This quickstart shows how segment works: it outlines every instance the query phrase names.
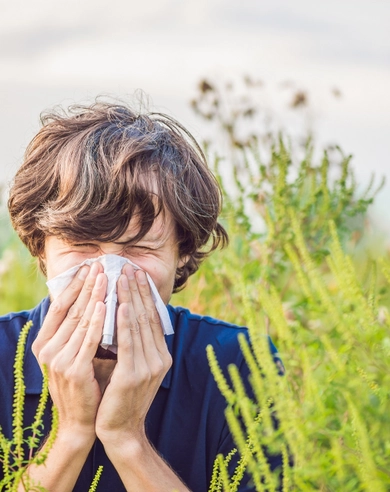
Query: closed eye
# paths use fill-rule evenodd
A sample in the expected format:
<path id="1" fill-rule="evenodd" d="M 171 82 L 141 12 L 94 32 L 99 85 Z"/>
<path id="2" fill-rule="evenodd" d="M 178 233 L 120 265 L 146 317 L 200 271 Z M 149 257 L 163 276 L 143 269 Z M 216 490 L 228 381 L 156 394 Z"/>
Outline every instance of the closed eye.
<path id="1" fill-rule="evenodd" d="M 154 251 L 154 249 L 146 246 L 140 245 L 134 245 L 126 247 L 126 250 L 130 250 L 133 251 L 135 250 L 148 252 L 146 251 Z"/>
<path id="2" fill-rule="evenodd" d="M 90 243 L 76 243 L 78 244 L 73 244 L 74 247 L 96 247 L 94 248 L 99 247 L 96 244 Z"/>

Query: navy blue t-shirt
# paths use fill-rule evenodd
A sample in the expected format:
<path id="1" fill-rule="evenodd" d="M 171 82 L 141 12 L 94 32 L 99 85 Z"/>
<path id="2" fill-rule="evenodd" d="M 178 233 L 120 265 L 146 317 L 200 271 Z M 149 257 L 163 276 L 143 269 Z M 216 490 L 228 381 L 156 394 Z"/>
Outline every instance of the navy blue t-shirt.
<path id="1" fill-rule="evenodd" d="M 228 364 L 236 364 L 249 390 L 248 371 L 238 344 L 237 337 L 239 333 L 247 334 L 247 329 L 211 318 L 192 314 L 184 308 L 168 306 L 175 333 L 165 338 L 173 360 L 172 366 L 166 375 L 149 410 L 146 421 L 146 431 L 149 439 L 157 451 L 193 492 L 204 492 L 208 490 L 215 458 L 218 453 L 228 454 L 235 446 L 224 417 L 225 401 L 218 389 L 210 371 L 206 355 L 206 346 L 210 344 L 214 347 L 219 364 L 226 375 Z M 32 423 L 42 387 L 41 370 L 31 350 L 31 346 L 42 324 L 49 306 L 49 299 L 45 298 L 34 310 L 0 316 L 0 425 L 7 439 L 12 436 L 12 405 L 14 388 L 13 365 L 19 333 L 26 322 L 30 320 L 34 323 L 28 335 L 24 364 L 26 395 L 24 421 L 26 427 Z M 126 491 L 115 469 L 107 457 L 100 441 L 96 440 L 74 488 L 74 492 L 87 492 L 98 466 L 103 464 L 104 468 L 97 490 Z M 44 414 L 44 434 L 49 433 L 51 416 L 49 405 Z M 245 477 L 239 489 L 240 492 L 252 490 L 249 477 Z M 275 347 L 270 340 L 270 349 L 276 361 L 280 364 Z M 273 469 L 280 464 L 280 458 L 276 457 L 269 463 Z M 3 477 L 0 466 L 0 482 Z"/>

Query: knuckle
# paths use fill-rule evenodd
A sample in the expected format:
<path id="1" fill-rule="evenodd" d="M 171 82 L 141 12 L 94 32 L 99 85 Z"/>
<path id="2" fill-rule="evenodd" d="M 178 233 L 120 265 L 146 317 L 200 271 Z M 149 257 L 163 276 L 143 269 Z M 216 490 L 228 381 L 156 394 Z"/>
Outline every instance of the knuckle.
<path id="1" fill-rule="evenodd" d="M 137 322 L 141 324 L 145 324 L 149 323 L 149 319 L 148 315 L 146 311 L 142 311 L 136 316 Z"/>
<path id="2" fill-rule="evenodd" d="M 150 369 L 144 369 L 139 375 L 139 381 L 141 384 L 150 382 L 153 376 L 152 374 L 152 370 Z"/>
<path id="3" fill-rule="evenodd" d="M 164 356 L 164 365 L 167 371 L 172 365 L 173 361 L 173 359 L 170 353 L 168 351 Z"/>
<path id="4" fill-rule="evenodd" d="M 152 378 L 154 378 L 158 377 L 163 373 L 165 368 L 164 365 L 163 361 L 160 359 L 155 361 L 154 362 L 150 369 L 150 374 Z"/>
<path id="5" fill-rule="evenodd" d="M 51 302 L 49 309 L 49 313 L 54 314 L 58 314 L 62 312 L 63 311 L 63 307 L 61 303 L 60 299 L 57 298 Z"/>
<path id="6" fill-rule="evenodd" d="M 97 347 L 97 344 L 98 342 L 92 338 L 88 337 L 84 340 L 84 344 L 87 350 L 88 349 L 93 347 Z M 100 337 L 99 335 L 99 339 L 100 341 Z"/>
<path id="7" fill-rule="evenodd" d="M 133 282 L 129 282 L 129 284 L 130 290 L 134 292 L 138 292 L 138 287 L 137 283 Z"/>
<path id="8" fill-rule="evenodd" d="M 76 383 L 78 382 L 80 378 L 76 377 L 75 372 L 72 366 L 71 366 L 64 371 L 64 377 L 66 381 L 75 381 Z"/>
<path id="9" fill-rule="evenodd" d="M 42 345 L 38 339 L 36 339 L 32 344 L 32 351 L 36 358 L 38 358 L 38 356 L 42 348 Z"/>
<path id="10" fill-rule="evenodd" d="M 77 304 L 73 304 L 70 308 L 67 315 L 68 319 L 73 320 L 78 320 L 83 317 L 83 312 Z"/>
<path id="11" fill-rule="evenodd" d="M 88 293 L 90 293 L 92 292 L 94 288 L 95 282 L 89 278 L 88 278 L 85 283 L 83 287 L 83 290 Z"/>
<path id="12" fill-rule="evenodd" d="M 137 321 L 135 320 L 133 320 L 129 322 L 129 325 L 130 331 L 134 332 L 139 333 L 139 325 Z"/>
<path id="13" fill-rule="evenodd" d="M 138 287 L 142 294 L 146 295 L 150 294 L 150 288 L 148 283 L 144 284 L 138 284 Z"/>
<path id="14" fill-rule="evenodd" d="M 154 324 L 158 324 L 161 323 L 160 317 L 156 309 L 152 309 L 149 314 L 149 318 Z"/>
<path id="15" fill-rule="evenodd" d="M 127 348 L 131 348 L 133 345 L 134 344 L 133 339 L 130 333 L 128 333 L 124 336 L 122 336 L 122 343 L 124 346 L 125 344 Z M 132 329 L 130 326 L 130 331 L 134 332 L 138 332 L 139 331 L 138 327 L 137 329 Z"/>
<path id="16" fill-rule="evenodd" d="M 40 365 L 41 364 L 42 365 L 43 364 L 48 365 L 51 360 L 51 355 L 48 349 L 44 348 L 42 350 L 38 351 L 35 355 Z"/>
<path id="17" fill-rule="evenodd" d="M 67 368 L 66 370 L 65 368 L 63 375 L 64 375 L 64 379 L 67 381 L 71 380 L 72 378 L 72 370 L 71 368 Z"/>
<path id="18" fill-rule="evenodd" d="M 72 282 L 71 282 L 67 288 L 67 290 L 71 291 L 74 294 L 78 294 L 80 291 L 81 287 L 79 283 L 74 281 Z"/>
<path id="19" fill-rule="evenodd" d="M 51 372 L 56 375 L 59 375 L 64 373 L 63 367 L 60 360 L 57 358 L 55 358 L 52 362 L 50 366 Z M 66 370 L 64 375 L 66 376 Z"/>
<path id="20" fill-rule="evenodd" d="M 85 330 L 87 330 L 90 324 L 90 320 L 84 316 L 82 316 L 78 326 L 78 328 L 84 331 Z"/>

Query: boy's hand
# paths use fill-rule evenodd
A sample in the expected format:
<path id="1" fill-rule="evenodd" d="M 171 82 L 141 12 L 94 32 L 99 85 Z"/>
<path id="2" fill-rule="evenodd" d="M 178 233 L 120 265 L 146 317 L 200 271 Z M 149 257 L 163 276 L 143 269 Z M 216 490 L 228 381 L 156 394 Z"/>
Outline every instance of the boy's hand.
<path id="1" fill-rule="evenodd" d="M 50 395 L 59 413 L 59 432 L 69 432 L 80 437 L 86 436 L 93 444 L 95 437 L 95 418 L 102 395 L 94 373 L 93 360 L 101 338 L 105 314 L 105 307 L 103 303 L 106 294 L 107 280 L 103 272 L 103 267 L 97 262 L 90 267 L 83 266 L 67 288 L 58 298 L 51 303 L 49 310 L 41 329 L 33 345 L 33 352 L 41 366 L 46 365 L 48 371 Z"/>

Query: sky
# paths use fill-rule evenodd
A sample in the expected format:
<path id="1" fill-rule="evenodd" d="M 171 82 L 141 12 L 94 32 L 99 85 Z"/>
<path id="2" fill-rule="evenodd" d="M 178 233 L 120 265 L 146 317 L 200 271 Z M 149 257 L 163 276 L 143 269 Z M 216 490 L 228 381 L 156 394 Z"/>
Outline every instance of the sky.
<path id="1" fill-rule="evenodd" d="M 272 111 L 280 125 L 292 130 L 295 123 L 286 107 L 286 96 L 280 88 L 283 82 L 291 80 L 295 87 L 308 92 L 311 102 L 310 119 L 319 146 L 337 143 L 348 153 L 352 153 L 358 183 L 366 184 L 372 172 L 378 177 L 386 175 L 389 183 L 378 196 L 375 214 L 390 234 L 387 212 L 390 206 L 390 2 L 386 0 L 330 0 L 326 2 L 274 0 L 270 2 L 259 0 L 156 0 L 141 3 L 130 0 L 73 0 L 50 2 L 46 0 L 0 1 L 0 142 L 1 148 L 0 181 L 6 186 L 20 163 L 26 146 L 39 128 L 39 112 L 54 106 L 94 100 L 99 93 L 127 99 L 139 88 L 149 97 L 153 109 L 168 112 L 184 124 L 201 140 L 207 132 L 204 122 L 196 118 L 189 105 L 201 78 L 224 81 L 247 74 L 265 82 L 262 103 Z M 332 97 L 331 91 L 336 87 L 341 92 L 341 98 Z"/>

